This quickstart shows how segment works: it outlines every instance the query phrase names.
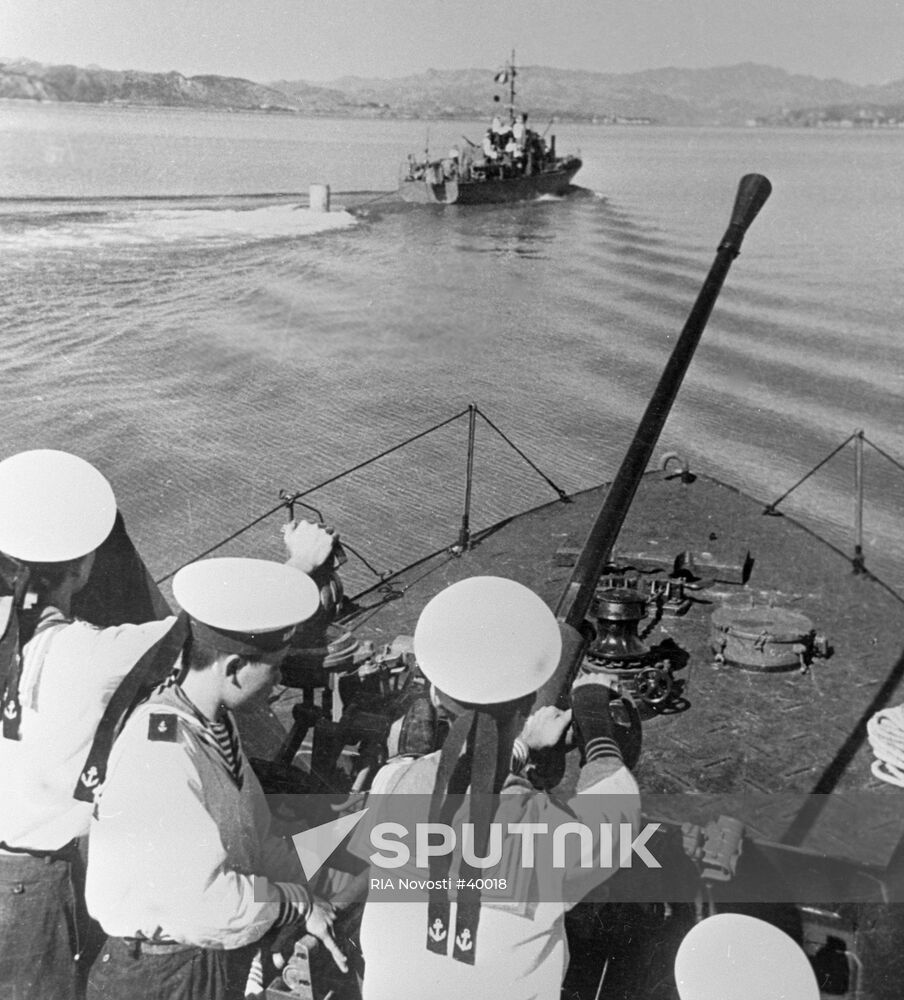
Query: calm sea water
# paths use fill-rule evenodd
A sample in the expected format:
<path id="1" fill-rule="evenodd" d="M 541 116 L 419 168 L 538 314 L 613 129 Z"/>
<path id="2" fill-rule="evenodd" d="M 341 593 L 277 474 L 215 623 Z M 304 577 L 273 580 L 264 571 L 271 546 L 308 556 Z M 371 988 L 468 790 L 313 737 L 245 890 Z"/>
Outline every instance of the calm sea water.
<path id="1" fill-rule="evenodd" d="M 434 209 L 399 207 L 388 197 L 406 152 L 479 138 L 480 122 L 375 122 L 308 120 L 285 116 L 36 105 L 0 102 L 0 310 L 5 417 L 0 427 L 0 455 L 35 446 L 73 449 L 105 469 L 151 571 L 160 576 L 276 504 L 281 487 L 302 491 L 474 403 L 559 485 L 570 492 L 613 474 L 709 267 L 742 173 L 766 173 L 775 189 L 735 263 L 663 435 L 660 450 L 678 450 L 698 467 L 766 500 L 776 498 L 856 429 L 903 462 L 900 258 L 904 247 L 904 133 L 893 131 L 708 130 L 558 126 L 559 151 L 579 149 L 585 161 L 575 196 L 515 206 Z M 464 493 L 466 421 L 462 418 L 400 453 L 313 496 L 312 500 L 379 569 L 398 568 L 414 555 L 454 539 Z M 554 495 L 480 420 L 472 526 L 478 527 Z M 904 586 L 903 472 L 867 450 L 866 561 Z M 784 506 L 849 547 L 853 512 L 851 456 L 848 449 L 788 500 Z M 278 551 L 277 520 L 269 519 L 227 551 Z M 326 217 L 306 210 L 309 184 L 330 183 L 334 210 Z M 353 560 L 353 584 L 367 583 L 367 571 Z"/>

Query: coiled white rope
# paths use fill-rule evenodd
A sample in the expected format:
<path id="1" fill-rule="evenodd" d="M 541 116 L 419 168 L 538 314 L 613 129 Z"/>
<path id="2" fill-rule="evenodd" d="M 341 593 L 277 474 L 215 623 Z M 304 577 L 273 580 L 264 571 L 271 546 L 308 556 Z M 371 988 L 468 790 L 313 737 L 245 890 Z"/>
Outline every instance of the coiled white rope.
<path id="1" fill-rule="evenodd" d="M 892 708 L 880 710 L 869 719 L 867 725 L 868 739 L 876 759 L 872 762 L 871 771 L 877 778 L 904 788 L 904 704 Z"/>

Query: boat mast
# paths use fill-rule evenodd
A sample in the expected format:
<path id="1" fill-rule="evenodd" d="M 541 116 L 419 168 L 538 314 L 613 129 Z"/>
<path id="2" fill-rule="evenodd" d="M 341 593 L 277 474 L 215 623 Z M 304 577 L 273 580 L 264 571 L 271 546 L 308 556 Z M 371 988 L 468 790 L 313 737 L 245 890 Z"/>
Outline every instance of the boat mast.
<path id="1" fill-rule="evenodd" d="M 513 47 L 511 55 L 509 79 L 510 87 L 510 99 L 509 104 L 510 120 L 510 124 L 514 124 L 515 118 L 515 79 L 516 75 L 515 60 L 515 51 Z"/>

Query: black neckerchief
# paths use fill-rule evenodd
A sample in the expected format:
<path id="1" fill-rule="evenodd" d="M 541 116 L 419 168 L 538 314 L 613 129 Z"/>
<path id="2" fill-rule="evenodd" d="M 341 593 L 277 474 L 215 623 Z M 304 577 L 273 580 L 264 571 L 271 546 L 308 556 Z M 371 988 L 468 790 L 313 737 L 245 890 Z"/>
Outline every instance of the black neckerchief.
<path id="1" fill-rule="evenodd" d="M 2 737 L 11 740 L 21 740 L 21 705 L 19 691 L 22 668 L 22 650 L 25 628 L 21 620 L 23 604 L 29 582 L 29 567 L 0 553 L 0 605 L 2 605 L 3 619 L 0 623 L 2 630 L 0 637 L 0 704 L 2 712 Z"/>
<path id="2" fill-rule="evenodd" d="M 443 694 L 442 699 L 457 715 L 442 748 L 431 800 L 429 819 L 431 823 L 450 823 L 463 795 L 470 788 L 465 821 L 474 824 L 474 857 L 485 857 L 490 825 L 498 804 L 498 794 L 509 772 L 512 740 L 506 724 L 513 716 L 513 703 L 486 705 L 459 703 Z M 467 964 L 475 964 L 478 922 L 480 915 L 481 891 L 472 884 L 482 873 L 463 860 L 458 876 L 466 883 L 458 892 L 453 958 Z M 443 888 L 432 888 L 429 893 L 426 948 L 435 954 L 448 954 L 450 901 L 448 891 Z M 448 876 L 452 857 L 446 854 L 430 858 L 430 879 L 434 886 L 441 885 Z"/>

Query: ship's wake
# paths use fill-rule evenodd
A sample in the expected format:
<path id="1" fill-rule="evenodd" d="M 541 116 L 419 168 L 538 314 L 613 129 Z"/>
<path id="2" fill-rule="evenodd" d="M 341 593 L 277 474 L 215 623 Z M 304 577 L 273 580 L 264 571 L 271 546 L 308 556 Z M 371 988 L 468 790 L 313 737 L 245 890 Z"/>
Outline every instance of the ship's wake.
<path id="1" fill-rule="evenodd" d="M 238 199 L 173 200 L 29 202 L 0 204 L 0 246 L 23 249 L 73 250 L 91 246 L 123 245 L 127 246 L 210 243 L 231 244 L 310 236 L 324 232 L 349 228 L 358 222 L 352 214 L 342 209 L 328 212 L 314 211 L 300 203 L 244 203 Z"/>

